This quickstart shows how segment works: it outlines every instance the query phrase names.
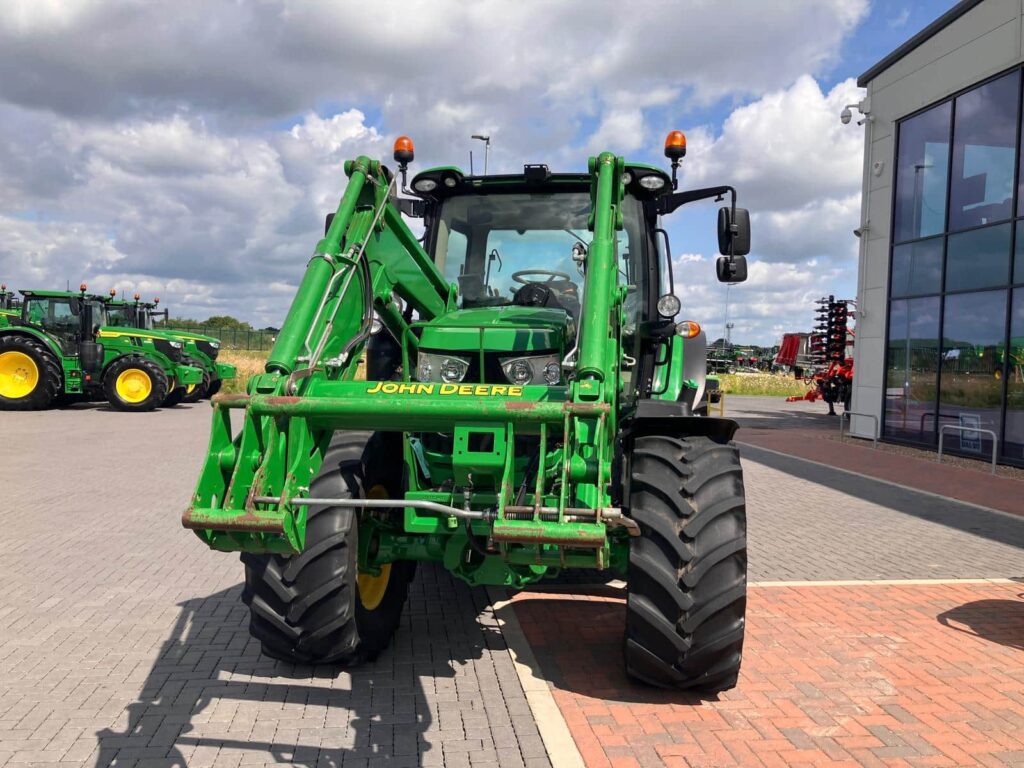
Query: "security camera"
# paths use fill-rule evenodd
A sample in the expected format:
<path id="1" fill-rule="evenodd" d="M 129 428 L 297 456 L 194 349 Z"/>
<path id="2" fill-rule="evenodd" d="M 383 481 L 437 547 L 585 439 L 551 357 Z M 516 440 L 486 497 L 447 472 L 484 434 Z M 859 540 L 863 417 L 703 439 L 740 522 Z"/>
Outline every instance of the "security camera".
<path id="1" fill-rule="evenodd" d="M 843 125 L 847 125 L 851 122 L 852 118 L 852 113 L 849 107 L 844 107 L 840 115 L 840 119 Z"/>

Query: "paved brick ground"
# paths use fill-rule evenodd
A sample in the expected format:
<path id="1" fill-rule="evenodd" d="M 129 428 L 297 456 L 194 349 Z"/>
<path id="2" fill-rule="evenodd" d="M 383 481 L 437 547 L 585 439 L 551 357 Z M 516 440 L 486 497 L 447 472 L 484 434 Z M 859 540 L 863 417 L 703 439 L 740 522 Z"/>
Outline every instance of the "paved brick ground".
<path id="1" fill-rule="evenodd" d="M 0 601 L 0 765 L 283 765 L 548 765 L 544 749 L 483 591 L 470 590 L 431 568 L 421 569 L 397 644 L 376 663 L 350 673 L 290 668 L 264 659 L 249 639 L 237 593 L 242 571 L 236 557 L 210 552 L 178 524 L 205 451 L 210 411 L 204 406 L 182 406 L 175 410 L 136 415 L 91 408 L 2 416 L 5 450 L 0 475 L 5 505 L 4 589 Z M 845 486 L 798 463 L 787 465 L 750 453 L 745 458 L 750 497 L 751 577 L 758 580 L 924 576 L 1011 576 L 1023 573 L 1021 522 L 955 504 L 942 505 L 860 480 Z M 766 665 L 793 654 L 764 633 Z M 607 657 L 611 672 L 619 671 L 618 632 L 606 627 L 617 655 Z"/>
<path id="2" fill-rule="evenodd" d="M 787 403 L 778 398 L 732 396 L 728 401 L 728 415 L 742 426 L 737 438 L 743 445 L 754 445 L 828 465 L 847 469 L 875 478 L 923 490 L 945 497 L 1024 516 L 1024 505 L 1021 501 L 1021 481 L 982 473 L 983 466 L 972 469 L 943 464 L 933 460 L 875 450 L 865 440 L 837 440 L 838 418 L 827 414 L 827 404 L 802 402 Z"/>
<path id="3" fill-rule="evenodd" d="M 1024 518 L 984 510 L 869 481 L 844 473 L 748 447 L 741 447 L 748 503 L 748 539 L 751 580 L 793 580 L 1024 577 Z"/>
<path id="4" fill-rule="evenodd" d="M 522 592 L 512 603 L 586 764 L 593 768 L 608 766 L 1024 766 L 1024 584 L 986 584 L 772 588 L 751 589 L 745 657 L 739 687 L 712 701 L 632 684 L 621 670 L 622 600 Z"/>
<path id="5" fill-rule="evenodd" d="M 3 414 L 4 442 L 20 451 L 5 451 L 0 473 L 5 515 L 4 586 L 0 606 L 0 765 L 231 766 L 268 763 L 308 766 L 498 765 L 550 765 L 484 590 L 471 590 L 431 567 L 420 570 L 397 641 L 377 662 L 350 672 L 295 668 L 263 658 L 246 630 L 247 614 L 238 597 L 242 568 L 236 556 L 212 553 L 178 523 L 205 451 L 209 417 L 207 406 L 182 406 L 174 410 L 132 415 L 82 408 L 33 414 Z"/>

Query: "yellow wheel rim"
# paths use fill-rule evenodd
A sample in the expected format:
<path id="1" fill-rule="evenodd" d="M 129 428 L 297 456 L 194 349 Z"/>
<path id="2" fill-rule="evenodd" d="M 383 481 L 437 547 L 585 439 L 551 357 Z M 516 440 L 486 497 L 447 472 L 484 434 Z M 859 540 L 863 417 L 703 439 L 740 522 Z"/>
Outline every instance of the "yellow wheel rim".
<path id="1" fill-rule="evenodd" d="M 129 368 L 122 372 L 118 377 L 115 383 L 115 389 L 118 396 L 124 401 L 135 404 L 145 401 L 150 395 L 152 391 L 152 381 L 149 376 L 143 369 Z"/>
<path id="2" fill-rule="evenodd" d="M 378 575 L 362 572 L 357 573 L 357 589 L 362 606 L 369 611 L 375 610 L 381 604 L 387 591 L 392 567 L 392 563 L 387 563 L 380 566 Z M 374 486 L 367 492 L 366 497 L 372 499 L 388 498 L 387 488 L 379 484 Z"/>
<path id="3" fill-rule="evenodd" d="M 39 370 L 34 360 L 26 354 L 16 351 L 0 352 L 0 395 L 8 399 L 18 399 L 26 397 L 34 391 L 39 381 Z"/>
<path id="4" fill-rule="evenodd" d="M 360 601 L 364 608 L 369 611 L 375 610 L 382 602 L 388 587 L 392 564 L 386 563 L 380 567 L 380 574 L 376 575 L 360 572 L 357 576 L 357 584 Z"/>
<path id="5" fill-rule="evenodd" d="M 186 390 L 186 394 L 190 395 L 195 390 L 196 386 L 194 383 L 192 384 L 187 385 Z"/>

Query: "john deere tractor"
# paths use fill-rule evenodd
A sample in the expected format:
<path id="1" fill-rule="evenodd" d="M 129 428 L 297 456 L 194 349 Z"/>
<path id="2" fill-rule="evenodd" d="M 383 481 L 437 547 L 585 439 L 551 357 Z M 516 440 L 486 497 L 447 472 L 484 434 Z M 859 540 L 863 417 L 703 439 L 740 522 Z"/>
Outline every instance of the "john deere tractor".
<path id="1" fill-rule="evenodd" d="M 104 303 L 86 295 L 84 283 L 79 293 L 64 291 L 21 291 L 23 299 L 19 315 L 0 315 L 0 410 L 30 410 L 47 408 L 58 402 L 79 399 L 106 399 L 115 409 L 127 411 L 149 411 L 161 405 L 173 405 L 179 402 L 186 386 L 202 382 L 202 370 L 181 363 L 183 343 L 133 330 L 106 327 Z"/>
<path id="2" fill-rule="evenodd" d="M 166 321 L 168 309 L 158 310 L 160 300 L 156 297 L 153 302 L 142 302 L 138 293 L 134 294 L 134 302 L 116 298 L 116 291 L 112 289 L 109 297 L 102 297 L 106 305 L 108 322 L 112 326 L 137 328 L 168 339 L 182 342 L 184 346 L 184 362 L 203 371 L 203 377 L 201 383 L 188 385 L 184 388 L 183 401 L 192 403 L 216 394 L 220 389 L 224 381 L 234 378 L 237 374 L 236 366 L 216 361 L 220 350 L 220 340 L 211 336 L 175 329 L 154 327 L 154 319 L 162 316 Z"/>
<path id="3" fill-rule="evenodd" d="M 8 291 L 6 284 L 0 284 L 0 314 L 11 316 L 15 316 L 19 313 L 20 303 L 14 295 L 12 291 Z"/>
<path id="4" fill-rule="evenodd" d="M 307 267 L 263 374 L 250 379 L 247 394 L 215 396 L 210 450 L 182 523 L 216 551 L 241 551 L 251 632 L 268 655 L 295 663 L 355 663 L 378 655 L 396 630 L 418 561 L 436 562 L 469 584 L 519 588 L 572 568 L 605 569 L 628 580 L 624 656 L 630 675 L 658 686 L 723 690 L 737 681 L 744 635 L 747 554 L 743 481 L 732 421 L 698 415 L 707 359 L 697 350 L 698 365 L 685 365 L 686 342 L 704 338 L 696 322 L 679 322 L 668 240 L 659 218 L 692 201 L 730 198 L 719 212 L 719 280 L 735 282 L 745 279 L 750 220 L 730 186 L 674 192 L 686 137 L 674 131 L 665 145 L 673 173 L 604 153 L 590 159 L 587 173 L 553 173 L 544 165 L 527 165 L 516 175 L 469 176 L 451 165 L 422 171 L 405 187 L 413 142 L 402 136 L 395 145 L 396 174 L 365 156 L 345 163 L 348 185 Z M 403 214 L 423 219 L 423 244 L 404 222 Z M 370 380 L 357 380 L 357 363 L 365 352 Z"/>

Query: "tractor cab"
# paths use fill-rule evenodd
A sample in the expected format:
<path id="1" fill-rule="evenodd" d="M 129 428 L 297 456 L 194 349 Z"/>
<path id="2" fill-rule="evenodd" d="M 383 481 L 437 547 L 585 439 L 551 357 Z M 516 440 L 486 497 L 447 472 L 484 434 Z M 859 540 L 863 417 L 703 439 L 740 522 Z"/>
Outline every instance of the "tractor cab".
<path id="1" fill-rule="evenodd" d="M 94 345 L 97 332 L 106 321 L 105 309 L 103 303 L 85 294 L 84 283 L 80 293 L 53 291 L 22 291 L 23 297 L 20 315 L 21 324 L 38 327 L 57 340 L 65 354 L 76 354 L 83 344 Z"/>
<path id="2" fill-rule="evenodd" d="M 17 310 L 20 308 L 20 304 L 13 291 L 9 291 L 6 284 L 0 284 L 0 313 L 8 316 L 17 314 Z"/>
<path id="3" fill-rule="evenodd" d="M 20 315 L 16 318 L 7 318 L 11 326 L 28 326 L 41 332 L 52 340 L 64 357 L 77 358 L 76 366 L 87 376 L 100 371 L 103 365 L 104 348 L 97 340 L 99 330 L 107 320 L 103 303 L 86 294 L 87 287 L 83 282 L 79 292 L 22 290 L 23 298 L 20 305 Z"/>
<path id="4" fill-rule="evenodd" d="M 525 165 L 522 174 L 469 177 L 453 165 L 429 169 L 414 176 L 409 192 L 420 200 L 400 200 L 404 213 L 423 217 L 426 227 L 423 244 L 437 269 L 456 290 L 456 309 L 409 327 L 419 340 L 414 379 L 425 382 L 560 386 L 574 376 L 593 222 L 593 174 L 553 173 L 544 165 Z M 675 161 L 672 174 L 654 166 L 637 163 L 625 164 L 619 179 L 621 200 L 612 236 L 614 269 L 609 287 L 622 296 L 621 326 L 607 329 L 623 352 L 619 378 L 622 394 L 634 400 L 665 392 L 673 387 L 663 366 L 666 345 L 673 345 L 679 302 L 675 296 L 668 234 L 660 225 L 660 217 L 691 201 L 735 195 L 729 186 L 675 193 Z M 746 279 L 745 255 L 749 247 L 749 216 L 734 206 L 721 209 L 718 234 L 724 255 L 719 262 L 719 277 L 733 283 Z M 370 341 L 371 358 L 380 359 L 382 347 L 388 347 L 393 369 L 381 371 L 370 365 L 375 378 L 387 378 L 398 366 L 400 344 L 386 337 Z M 677 343 L 695 346 L 705 339 L 696 322 L 679 323 L 687 331 Z M 703 391 L 704 370 L 700 371 L 701 386 L 691 387 L 691 396 Z M 689 356 L 704 358 L 704 351 L 694 349 Z M 674 146 L 665 149 L 670 159 L 679 149 Z M 677 386 L 670 397 L 680 397 Z"/>

